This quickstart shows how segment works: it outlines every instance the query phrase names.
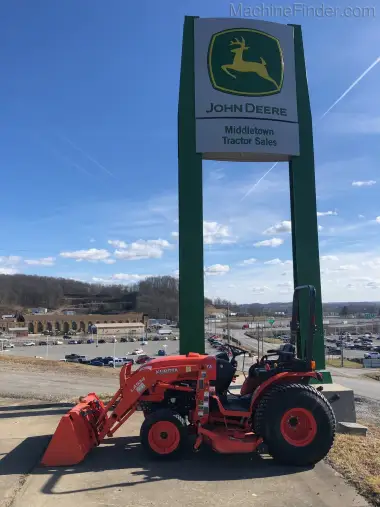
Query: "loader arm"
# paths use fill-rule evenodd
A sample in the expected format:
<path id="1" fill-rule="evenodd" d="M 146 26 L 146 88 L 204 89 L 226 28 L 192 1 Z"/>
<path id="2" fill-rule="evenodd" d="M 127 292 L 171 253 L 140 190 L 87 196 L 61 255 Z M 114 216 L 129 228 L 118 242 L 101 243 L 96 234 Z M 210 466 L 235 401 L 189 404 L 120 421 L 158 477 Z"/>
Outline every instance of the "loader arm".
<path id="1" fill-rule="evenodd" d="M 186 356 L 176 356 L 171 358 L 155 359 L 132 372 L 130 364 L 123 366 L 120 373 L 120 386 L 118 390 L 106 406 L 102 402 L 94 392 L 81 398 L 79 403 L 63 416 L 42 459 L 42 466 L 67 466 L 76 464 L 82 461 L 89 451 L 100 444 L 106 436 L 112 436 L 129 418 L 137 409 L 142 400 L 160 402 L 164 399 L 167 390 L 194 392 L 193 388 L 175 384 L 184 381 L 198 381 L 199 371 L 207 371 L 215 378 L 215 361 L 208 356 L 193 353 Z"/>

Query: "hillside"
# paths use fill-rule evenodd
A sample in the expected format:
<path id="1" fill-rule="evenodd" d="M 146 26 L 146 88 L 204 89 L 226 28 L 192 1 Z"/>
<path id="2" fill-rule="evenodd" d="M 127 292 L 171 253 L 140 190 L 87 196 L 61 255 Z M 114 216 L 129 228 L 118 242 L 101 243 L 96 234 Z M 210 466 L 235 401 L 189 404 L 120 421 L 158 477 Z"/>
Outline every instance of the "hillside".
<path id="1" fill-rule="evenodd" d="M 0 314 L 6 314 L 38 307 L 45 307 L 52 310 L 74 307 L 79 302 L 79 307 L 90 309 L 91 301 L 98 305 L 103 301 L 105 311 L 110 302 L 122 303 L 119 312 L 131 310 L 142 312 L 148 314 L 150 318 L 166 318 L 172 320 L 178 320 L 178 279 L 168 276 L 150 277 L 132 286 L 91 284 L 70 279 L 35 276 L 16 274 L 18 275 L 0 275 Z M 270 314 L 277 312 L 284 312 L 289 315 L 291 310 L 291 303 L 274 302 L 267 304 L 249 303 L 241 305 L 218 298 L 213 300 L 205 298 L 205 305 L 220 309 L 225 309 L 229 307 L 231 312 L 239 312 L 254 316 Z M 348 303 L 324 303 L 323 308 L 324 312 L 336 312 L 345 315 L 358 312 L 369 312 L 377 315 L 379 311 L 379 304 L 362 302 Z"/>

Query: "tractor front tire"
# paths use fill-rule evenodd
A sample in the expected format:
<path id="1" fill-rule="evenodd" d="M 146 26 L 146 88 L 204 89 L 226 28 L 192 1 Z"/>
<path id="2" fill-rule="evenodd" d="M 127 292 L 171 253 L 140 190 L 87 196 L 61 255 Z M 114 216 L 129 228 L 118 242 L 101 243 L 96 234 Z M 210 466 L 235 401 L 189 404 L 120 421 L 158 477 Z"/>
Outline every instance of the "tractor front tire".
<path id="1" fill-rule="evenodd" d="M 254 429 L 257 434 L 262 437 L 270 455 L 279 463 L 295 466 L 308 466 L 316 464 L 327 455 L 333 444 L 336 428 L 336 420 L 330 404 L 322 394 L 313 387 L 302 384 L 284 384 L 273 387 L 265 394 L 259 403 L 254 415 Z"/>
<path id="2" fill-rule="evenodd" d="M 185 420 L 177 413 L 169 409 L 159 409 L 146 416 L 140 431 L 140 437 L 143 448 L 151 457 L 163 459 L 167 459 L 177 457 L 182 453 L 186 445 L 187 439 L 187 429 Z"/>

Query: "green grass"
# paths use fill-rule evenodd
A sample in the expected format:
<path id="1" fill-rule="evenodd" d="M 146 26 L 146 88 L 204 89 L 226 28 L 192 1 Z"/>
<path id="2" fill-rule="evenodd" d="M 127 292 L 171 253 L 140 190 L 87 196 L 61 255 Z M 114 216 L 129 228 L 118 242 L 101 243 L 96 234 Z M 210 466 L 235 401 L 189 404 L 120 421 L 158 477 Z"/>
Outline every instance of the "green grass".
<path id="1" fill-rule="evenodd" d="M 277 344 L 282 344 L 283 342 L 283 340 L 276 338 L 264 338 L 264 341 L 268 343 Z"/>
<path id="2" fill-rule="evenodd" d="M 347 368 L 351 368 L 360 369 L 364 367 L 359 363 L 345 359 L 344 359 L 343 363 L 343 367 Z M 327 359 L 326 361 L 327 365 L 337 367 L 341 367 L 341 359 Z"/>

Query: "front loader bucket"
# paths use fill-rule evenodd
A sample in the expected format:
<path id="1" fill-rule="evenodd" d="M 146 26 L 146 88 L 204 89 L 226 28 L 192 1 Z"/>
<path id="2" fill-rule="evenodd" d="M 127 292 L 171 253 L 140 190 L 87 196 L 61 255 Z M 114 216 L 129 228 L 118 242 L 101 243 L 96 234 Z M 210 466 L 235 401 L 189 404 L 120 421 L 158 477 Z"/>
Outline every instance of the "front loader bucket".
<path id="1" fill-rule="evenodd" d="M 54 434 L 42 459 L 41 465 L 50 467 L 61 466 L 69 466 L 77 464 L 81 462 L 92 448 L 99 444 L 96 424 L 100 416 L 104 411 L 104 405 L 93 392 L 83 399 L 66 414 L 62 417 Z"/>

